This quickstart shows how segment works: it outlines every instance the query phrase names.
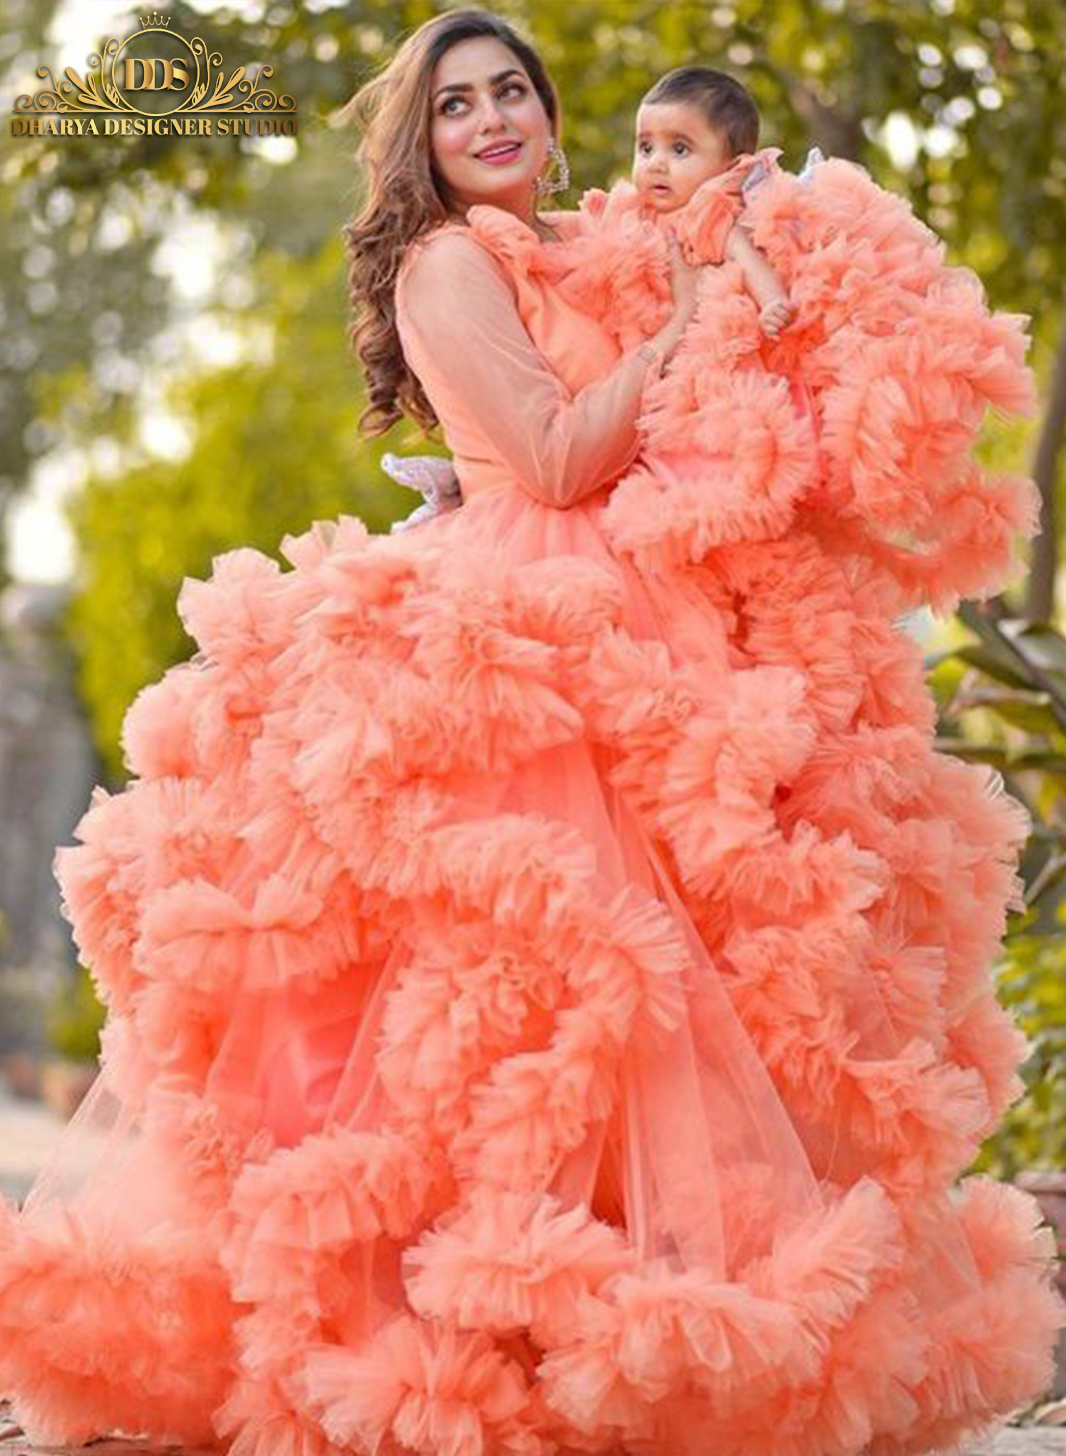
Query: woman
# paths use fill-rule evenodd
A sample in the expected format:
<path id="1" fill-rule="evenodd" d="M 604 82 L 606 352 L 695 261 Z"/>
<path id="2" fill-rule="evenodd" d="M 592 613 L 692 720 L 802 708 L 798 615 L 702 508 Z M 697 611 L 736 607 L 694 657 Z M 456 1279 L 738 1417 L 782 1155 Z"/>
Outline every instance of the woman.
<path id="1" fill-rule="evenodd" d="M 567 217 L 537 218 L 534 190 L 557 126 L 556 97 L 535 53 L 495 17 L 460 11 L 423 25 L 368 94 L 367 203 L 352 233 L 372 425 L 440 419 L 464 488 L 464 508 L 397 537 L 372 538 L 353 517 L 284 542 L 291 572 L 246 549 L 218 559 L 210 582 L 186 582 L 178 605 L 202 652 L 138 698 L 124 736 L 136 780 L 122 795 L 98 795 L 58 869 L 82 951 L 109 1001 L 104 1071 L 79 1124 L 114 1126 L 77 1190 L 46 1174 L 21 1217 L 0 1223 L 0 1381 L 27 1427 L 67 1442 L 116 1429 L 193 1442 L 224 1436 L 238 1456 L 725 1449 L 795 1453 L 920 1450 L 949 1443 L 1041 1389 L 1060 1312 L 1047 1286 L 1047 1251 L 1028 1200 L 980 1179 L 956 1205 L 945 1191 L 991 1111 L 977 1068 L 955 1065 L 952 1039 L 901 1035 L 933 1019 L 943 971 L 931 946 L 905 950 L 906 1007 L 874 988 L 877 952 L 855 919 L 888 895 L 890 866 L 848 834 L 787 817 L 820 740 L 801 669 L 773 659 L 751 599 L 730 619 L 698 572 L 646 577 L 607 546 L 596 514 L 636 452 L 641 392 L 675 347 L 693 303 L 692 272 L 674 255 L 670 322 L 629 354 L 568 298 Z M 984 781 L 957 782 L 986 902 L 1004 902 L 1018 821 L 1003 798 L 982 800 Z M 755 1044 L 769 1025 L 809 1036 L 804 1071 L 836 1108 L 828 1120 Z M 756 822 L 763 826 L 764 878 L 702 879 L 698 867 Z M 759 958 L 775 967 L 787 936 L 798 969 L 810 944 L 824 955 L 825 1007 L 785 971 L 752 995 Z M 906 644 L 876 639 L 893 690 L 852 705 L 868 721 L 917 671 Z M 821 635 L 877 636 L 829 562 L 835 598 Z M 905 1108 L 900 1084 L 939 1087 L 943 1102 Z M 814 708 L 842 701 L 812 667 Z M 986 909 L 970 950 L 984 950 L 995 915 Z M 899 924 L 917 891 L 900 871 Z M 721 941 L 738 914 L 748 939 Z"/>

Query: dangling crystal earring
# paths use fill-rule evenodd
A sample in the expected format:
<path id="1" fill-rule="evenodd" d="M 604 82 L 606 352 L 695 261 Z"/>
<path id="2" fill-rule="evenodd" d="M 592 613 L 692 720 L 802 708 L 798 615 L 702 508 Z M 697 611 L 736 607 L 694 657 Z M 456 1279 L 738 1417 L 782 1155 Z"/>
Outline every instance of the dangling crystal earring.
<path id="1" fill-rule="evenodd" d="M 548 170 L 536 179 L 535 190 L 541 196 L 567 190 L 570 185 L 570 174 L 568 158 L 563 150 L 552 137 L 548 145 Z M 555 177 L 550 175 L 553 165 L 557 169 Z"/>

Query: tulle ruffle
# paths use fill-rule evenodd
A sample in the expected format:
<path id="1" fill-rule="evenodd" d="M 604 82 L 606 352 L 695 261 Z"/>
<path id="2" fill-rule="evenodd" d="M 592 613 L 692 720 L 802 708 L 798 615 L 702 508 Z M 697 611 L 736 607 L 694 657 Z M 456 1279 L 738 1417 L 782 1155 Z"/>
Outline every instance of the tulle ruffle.
<path id="1" fill-rule="evenodd" d="M 666 377 L 649 388 L 643 428 L 649 451 L 613 492 L 603 512 L 603 526 L 613 544 L 651 570 L 704 560 L 719 545 L 781 538 L 798 522 L 848 567 L 875 580 L 889 615 L 926 603 L 941 613 L 999 590 L 1020 566 L 1019 542 L 1037 533 L 1039 503 L 1031 481 L 983 469 L 972 455 L 986 409 L 1023 416 L 1035 407 L 1023 317 L 989 312 L 979 280 L 967 269 L 945 266 L 943 246 L 901 199 L 876 186 L 863 169 L 843 161 L 822 161 L 801 179 L 773 165 L 744 196 L 744 217 L 753 239 L 785 280 L 797 312 L 796 321 L 773 342 L 761 336 L 756 307 L 733 264 L 705 271 L 698 314 Z M 662 237 L 641 219 L 630 184 L 621 183 L 610 193 L 587 197 L 571 301 L 598 316 L 627 345 L 664 322 Z M 706 231 L 717 237 L 736 212 L 729 174 L 709 183 L 665 223 L 695 245 Z M 601 282 L 584 291 L 586 273 Z M 617 275 L 622 287 L 602 284 Z"/>

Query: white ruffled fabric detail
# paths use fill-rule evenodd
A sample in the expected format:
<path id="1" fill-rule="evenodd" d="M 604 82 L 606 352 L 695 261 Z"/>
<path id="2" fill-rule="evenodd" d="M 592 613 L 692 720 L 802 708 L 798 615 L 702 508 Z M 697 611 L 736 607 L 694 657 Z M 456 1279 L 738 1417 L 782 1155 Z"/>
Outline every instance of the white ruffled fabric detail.
<path id="1" fill-rule="evenodd" d="M 427 519 L 462 505 L 461 488 L 450 459 L 437 456 L 401 457 L 391 453 L 382 455 L 381 465 L 386 474 L 398 483 L 418 491 L 424 498 L 423 505 L 416 507 L 407 517 L 392 523 L 390 534 L 408 529 Z"/>
<path id="2" fill-rule="evenodd" d="M 826 159 L 820 148 L 813 145 L 808 151 L 802 168 L 798 174 L 798 182 L 805 184 L 809 183 L 812 179 L 817 167 L 824 163 Z"/>

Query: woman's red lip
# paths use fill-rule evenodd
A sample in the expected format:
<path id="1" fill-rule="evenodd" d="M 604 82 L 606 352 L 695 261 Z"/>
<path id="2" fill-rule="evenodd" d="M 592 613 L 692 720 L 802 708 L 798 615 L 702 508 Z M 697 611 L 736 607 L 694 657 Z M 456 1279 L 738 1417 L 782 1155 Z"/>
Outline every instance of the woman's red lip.
<path id="1" fill-rule="evenodd" d="M 478 159 L 491 163 L 510 159 L 513 155 L 521 149 L 521 143 L 514 142 L 487 149 L 477 154 Z"/>

